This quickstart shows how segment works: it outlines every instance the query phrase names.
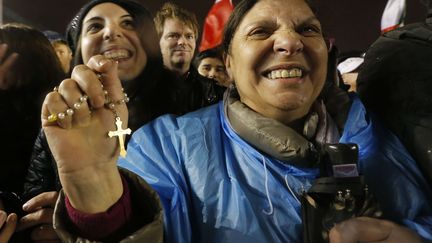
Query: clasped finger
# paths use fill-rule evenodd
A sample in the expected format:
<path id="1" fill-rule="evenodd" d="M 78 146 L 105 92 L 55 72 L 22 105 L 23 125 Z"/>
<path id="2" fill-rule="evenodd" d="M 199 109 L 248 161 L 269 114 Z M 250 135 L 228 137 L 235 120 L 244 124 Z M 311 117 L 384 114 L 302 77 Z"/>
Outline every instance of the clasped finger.
<path id="1" fill-rule="evenodd" d="M 94 108 L 100 108 L 104 106 L 105 100 L 105 94 L 101 83 L 98 76 L 95 71 L 84 65 L 78 65 L 73 69 L 72 74 L 72 78 L 76 83 L 83 93 L 87 95 L 89 99 L 89 104 Z"/>
<path id="2" fill-rule="evenodd" d="M 28 214 L 24 216 L 19 220 L 19 224 L 17 230 L 17 231 L 21 231 L 41 224 L 52 224 L 53 218 L 53 213 L 54 209 L 50 208 L 42 208 L 34 212 Z"/>
<path id="3" fill-rule="evenodd" d="M 57 92 L 52 91 L 45 98 L 41 114 L 42 118 L 42 126 L 49 126 L 58 125 L 63 128 L 67 129 L 71 128 L 72 124 L 72 117 L 63 116 L 69 108 L 67 104 L 61 95 Z"/>
<path id="4" fill-rule="evenodd" d="M 82 92 L 75 80 L 67 79 L 62 82 L 59 87 L 59 92 L 62 96 L 68 107 L 68 108 L 59 114 L 59 119 L 68 119 L 72 118 L 73 124 L 77 126 L 84 126 L 88 124 L 91 120 L 91 112 L 90 107 L 87 102 L 88 96 Z"/>

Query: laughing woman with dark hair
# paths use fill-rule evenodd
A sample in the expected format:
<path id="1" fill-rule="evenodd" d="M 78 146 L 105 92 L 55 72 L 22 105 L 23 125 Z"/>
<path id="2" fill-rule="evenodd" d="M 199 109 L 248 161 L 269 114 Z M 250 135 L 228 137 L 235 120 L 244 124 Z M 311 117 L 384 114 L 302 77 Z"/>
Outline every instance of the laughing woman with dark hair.
<path id="1" fill-rule="evenodd" d="M 180 105 L 170 101 L 169 95 L 170 83 L 174 77 L 170 72 L 166 71 L 163 65 L 156 32 L 151 14 L 142 4 L 131 0 L 92 0 L 82 7 L 70 23 L 67 29 L 67 39 L 74 53 L 73 66 L 87 64 L 92 56 L 104 56 L 119 63 L 117 73 L 128 96 L 129 114 L 129 122 L 131 129 L 135 130 L 144 124 L 163 114 L 169 113 L 178 114 L 184 110 Z M 42 129 L 35 143 L 26 181 L 24 188 L 23 200 L 28 201 L 25 209 L 28 213 L 22 221 L 20 229 L 43 224 L 45 228 L 34 227 L 35 231 L 46 232 L 51 228 L 51 234 L 33 234 L 45 237 L 56 237 L 52 230 L 52 208 L 58 195 L 57 191 L 62 188 L 58 178 L 55 160 L 50 151 Z M 68 119 L 73 112 L 79 113 L 79 108 L 64 113 L 59 116 Z M 62 84 L 57 88 L 60 92 L 70 84 Z"/>

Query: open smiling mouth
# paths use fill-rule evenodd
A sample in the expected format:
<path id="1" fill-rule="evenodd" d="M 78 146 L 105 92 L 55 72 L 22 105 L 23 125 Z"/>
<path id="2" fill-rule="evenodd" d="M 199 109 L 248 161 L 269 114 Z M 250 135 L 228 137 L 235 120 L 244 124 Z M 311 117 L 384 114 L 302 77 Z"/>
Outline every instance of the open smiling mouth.
<path id="1" fill-rule="evenodd" d="M 113 50 L 104 52 L 103 55 L 107 58 L 115 61 L 119 61 L 130 58 L 131 56 L 130 52 L 126 50 L 122 49 L 123 50 Z"/>
<path id="2" fill-rule="evenodd" d="M 281 69 L 273 70 L 264 75 L 270 79 L 295 78 L 301 78 L 303 74 L 303 70 L 299 68 L 292 68 L 288 69 Z"/>

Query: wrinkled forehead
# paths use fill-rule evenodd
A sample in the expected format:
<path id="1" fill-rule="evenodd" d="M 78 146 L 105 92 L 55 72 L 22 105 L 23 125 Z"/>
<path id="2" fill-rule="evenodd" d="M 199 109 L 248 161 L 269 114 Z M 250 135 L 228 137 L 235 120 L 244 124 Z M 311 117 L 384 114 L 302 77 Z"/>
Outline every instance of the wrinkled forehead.
<path id="1" fill-rule="evenodd" d="M 254 21 L 283 22 L 287 22 L 298 23 L 303 21 L 307 19 L 316 18 L 313 12 L 305 0 L 261 0 L 256 3 L 244 16 L 239 26 L 241 26 L 246 23 Z"/>
<path id="2" fill-rule="evenodd" d="M 266 21 L 279 18 L 279 13 L 286 13 L 291 18 L 298 18 L 299 16 L 303 16 L 303 18 L 310 18 L 310 16 L 315 17 L 309 2 L 311 0 L 243 0 L 238 3 L 225 26 L 222 44 L 222 48 L 223 52 L 229 54 L 231 45 L 234 37 L 244 26 L 245 22 L 253 21 L 253 19 L 259 17 Z M 264 7 L 266 11 L 261 11 Z M 306 12 L 306 16 L 304 16 Z"/>

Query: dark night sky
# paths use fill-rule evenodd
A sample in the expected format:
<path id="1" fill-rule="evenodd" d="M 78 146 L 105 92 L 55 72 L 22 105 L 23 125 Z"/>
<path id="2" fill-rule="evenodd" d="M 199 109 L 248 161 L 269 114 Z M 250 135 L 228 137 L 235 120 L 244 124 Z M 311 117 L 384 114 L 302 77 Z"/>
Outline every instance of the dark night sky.
<path id="1" fill-rule="evenodd" d="M 381 15 L 387 0 L 316 0 L 317 3 L 318 15 L 328 36 L 336 39 L 336 43 L 342 52 L 352 50 L 364 50 L 379 36 L 379 28 Z M 11 22 L 9 21 L 22 22 L 32 25 L 42 30 L 51 29 L 59 32 L 63 32 L 68 22 L 78 10 L 81 5 L 88 0 L 3 0 L 4 8 L 4 22 Z M 201 24 L 214 0 L 174 0 L 172 1 L 186 8 L 195 12 Z M 423 20 L 426 14 L 425 6 L 421 5 L 420 0 L 407 0 L 407 13 L 406 24 Z M 153 0 L 140 0 L 153 13 L 166 1 Z M 239 2 L 235 0 L 232 2 L 236 3 Z"/>

